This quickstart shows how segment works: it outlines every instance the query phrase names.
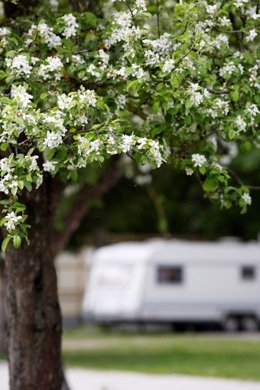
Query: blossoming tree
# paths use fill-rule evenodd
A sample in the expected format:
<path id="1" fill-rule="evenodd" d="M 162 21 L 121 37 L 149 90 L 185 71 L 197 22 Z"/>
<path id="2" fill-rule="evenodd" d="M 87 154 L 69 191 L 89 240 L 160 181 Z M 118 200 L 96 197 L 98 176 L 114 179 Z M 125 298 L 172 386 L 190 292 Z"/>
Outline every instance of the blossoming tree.
<path id="1" fill-rule="evenodd" d="M 260 147 L 257 132 L 259 91 L 257 49 L 257 24 L 259 20 L 259 5 L 257 1 L 241 0 L 214 1 L 198 0 L 168 1 L 158 0 L 94 1 L 21 0 L 13 3 L 4 2 L 0 28 L 0 111 L 0 166 L 1 224 L 5 237 L 1 246 L 5 256 L 7 284 L 7 315 L 9 331 L 9 362 L 11 390 L 60 389 L 62 381 L 60 352 L 61 338 L 61 320 L 53 258 L 64 245 L 86 210 L 86 201 L 89 197 L 105 193 L 116 179 L 121 155 L 126 154 L 140 165 L 149 164 L 155 168 L 169 161 L 189 175 L 196 175 L 206 193 L 226 208 L 238 203 L 244 213 L 251 201 L 250 188 L 239 181 L 235 184 L 236 175 L 230 170 L 222 152 L 235 146 L 238 151 Z M 77 182 L 78 197 L 62 237 L 56 237 L 52 228 L 52 222 L 59 203 L 66 194 L 66 188 Z M 101 166 L 102 174 L 95 184 L 86 184 L 84 179 L 97 165 Z"/>

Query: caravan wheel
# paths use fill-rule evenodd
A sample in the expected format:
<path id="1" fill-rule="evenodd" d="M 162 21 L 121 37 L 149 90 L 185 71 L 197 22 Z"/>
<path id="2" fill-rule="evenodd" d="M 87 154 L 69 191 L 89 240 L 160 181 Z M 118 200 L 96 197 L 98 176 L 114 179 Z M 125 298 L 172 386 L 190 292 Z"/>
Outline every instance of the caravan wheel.
<path id="1" fill-rule="evenodd" d="M 232 316 L 228 316 L 225 320 L 223 324 L 223 326 L 224 330 L 231 333 L 239 331 L 240 326 L 238 318 Z"/>
<path id="2" fill-rule="evenodd" d="M 247 332 L 255 332 L 257 331 L 259 327 L 257 319 L 253 316 L 247 316 L 242 318 L 241 323 L 242 329 Z"/>

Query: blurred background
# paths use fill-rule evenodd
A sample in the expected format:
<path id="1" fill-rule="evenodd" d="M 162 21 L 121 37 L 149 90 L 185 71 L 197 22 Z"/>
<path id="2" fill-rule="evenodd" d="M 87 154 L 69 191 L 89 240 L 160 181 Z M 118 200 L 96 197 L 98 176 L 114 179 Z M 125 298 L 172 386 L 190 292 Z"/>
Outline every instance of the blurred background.
<path id="1" fill-rule="evenodd" d="M 259 242 L 260 224 L 260 192 L 252 192 L 252 203 L 246 214 L 240 214 L 239 209 L 233 208 L 224 210 L 217 204 L 206 198 L 195 176 L 187 176 L 169 165 L 153 171 L 148 167 L 141 168 L 126 160 L 124 164 L 124 174 L 114 187 L 101 198 L 92 199 L 88 207 L 88 211 L 78 230 L 74 233 L 65 251 L 58 256 L 56 261 L 60 296 L 65 328 L 63 346 L 65 363 L 69 366 L 92 368 L 136 371 L 154 373 L 175 373 L 259 380 L 260 338 L 254 327 L 246 332 L 235 332 L 223 332 L 221 327 L 206 323 L 198 327 L 190 323 L 183 326 L 143 326 L 139 323 L 135 326 L 98 326 L 94 323 L 85 321 L 83 306 L 83 299 L 87 292 L 93 266 L 93 253 L 98 248 L 121 242 L 142 242 L 153 239 L 176 239 L 193 241 L 216 241 L 225 237 L 231 242 Z M 247 184 L 260 185 L 260 155 L 253 152 L 246 152 L 233 159 L 231 166 L 240 180 Z M 61 231 L 64 227 L 64 217 L 74 200 L 76 189 L 74 187 L 61 205 L 55 221 L 56 230 Z M 4 335 L 3 278 L 0 284 L 0 329 L 0 349 L 4 350 Z M 259 296 L 253 299 L 258 302 Z"/>

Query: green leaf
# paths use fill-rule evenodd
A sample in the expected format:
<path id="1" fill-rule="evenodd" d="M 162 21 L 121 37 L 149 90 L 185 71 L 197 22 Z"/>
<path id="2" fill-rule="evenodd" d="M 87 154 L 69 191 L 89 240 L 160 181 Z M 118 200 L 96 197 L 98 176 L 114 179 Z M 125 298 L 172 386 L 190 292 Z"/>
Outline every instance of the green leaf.
<path id="1" fill-rule="evenodd" d="M 78 78 L 80 78 L 80 79 L 84 77 L 86 74 L 86 70 L 80 70 L 82 71 L 78 72 Z"/>
<path id="2" fill-rule="evenodd" d="M 245 153 L 246 152 L 248 152 L 252 150 L 252 143 L 248 141 L 244 142 L 243 145 L 242 143 L 240 147 L 241 151 Z"/>
<path id="3" fill-rule="evenodd" d="M 204 181 L 203 185 L 203 189 L 207 192 L 213 192 L 217 190 L 218 186 L 218 181 L 216 177 L 209 177 Z"/>
<path id="4" fill-rule="evenodd" d="M 7 75 L 4 71 L 0 70 L 0 80 L 1 80 L 7 77 Z"/>
<path id="5" fill-rule="evenodd" d="M 32 191 L 32 184 L 29 182 L 25 180 L 24 183 L 25 186 L 28 191 Z"/>
<path id="6" fill-rule="evenodd" d="M 18 249 L 19 247 L 20 249 L 21 244 L 22 240 L 21 242 L 21 237 L 17 235 L 16 234 L 13 238 L 13 242 L 14 248 Z"/>
<path id="7" fill-rule="evenodd" d="M 234 102 L 238 102 L 239 100 L 239 95 L 240 97 L 239 92 L 239 87 L 237 86 L 236 85 L 234 89 L 232 93 L 231 91 L 231 97 Z"/>
<path id="8" fill-rule="evenodd" d="M 2 218 L 0 221 L 0 227 L 3 226 L 7 219 L 6 218 Z"/>
<path id="9" fill-rule="evenodd" d="M 1 248 L 3 252 L 5 252 L 9 242 L 11 238 L 10 236 L 7 236 L 2 242 Z"/>
<path id="10" fill-rule="evenodd" d="M 5 152 L 8 148 L 8 143 L 3 143 L 0 145 L 0 149 Z"/>
<path id="11" fill-rule="evenodd" d="M 82 25 L 85 29 L 90 29 L 95 28 L 97 24 L 97 20 L 96 16 L 93 13 L 87 12 L 80 14 L 80 21 Z"/>

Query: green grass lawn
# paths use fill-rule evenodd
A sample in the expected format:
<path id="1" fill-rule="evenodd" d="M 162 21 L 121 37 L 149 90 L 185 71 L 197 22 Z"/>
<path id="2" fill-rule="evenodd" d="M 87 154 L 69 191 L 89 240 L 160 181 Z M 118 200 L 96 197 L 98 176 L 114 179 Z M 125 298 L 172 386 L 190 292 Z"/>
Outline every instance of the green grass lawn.
<path id="1" fill-rule="evenodd" d="M 112 333 L 105 335 L 101 333 L 90 332 L 87 327 L 65 332 L 64 343 L 64 357 L 66 365 L 88 368 L 135 371 L 139 372 L 173 374 L 171 373 L 246 379 L 260 381 L 260 337 L 254 340 L 249 340 L 238 337 L 229 338 L 225 335 L 190 334 L 186 335 L 162 334 L 143 334 L 145 335 Z"/>
<path id="2" fill-rule="evenodd" d="M 7 353 L 1 352 L 0 353 L 0 360 L 7 360 Z"/>

